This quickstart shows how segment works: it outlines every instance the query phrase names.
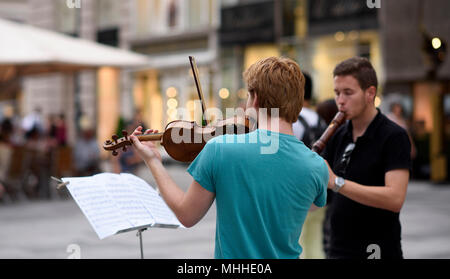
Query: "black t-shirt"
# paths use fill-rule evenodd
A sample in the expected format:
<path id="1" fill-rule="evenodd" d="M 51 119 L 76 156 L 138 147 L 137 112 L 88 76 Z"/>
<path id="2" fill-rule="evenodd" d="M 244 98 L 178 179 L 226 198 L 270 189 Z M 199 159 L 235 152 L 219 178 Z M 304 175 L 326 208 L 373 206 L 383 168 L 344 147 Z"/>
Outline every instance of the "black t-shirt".
<path id="1" fill-rule="evenodd" d="M 364 134 L 356 140 L 354 148 L 350 155 L 350 159 L 344 172 L 341 161 L 346 147 L 353 142 L 352 135 L 352 122 L 348 121 L 338 129 L 327 145 L 322 155 L 329 163 L 336 175 L 341 176 L 348 180 L 367 186 L 385 186 L 385 173 L 391 170 L 400 169 L 411 169 L 411 162 L 410 155 L 411 145 L 406 131 L 379 112 L 369 125 Z M 330 245 L 329 254 L 333 257 L 367 258 L 370 254 L 366 248 L 371 244 L 377 244 L 380 248 L 381 258 L 401 258 L 402 254 L 400 242 L 401 238 L 401 227 L 399 219 L 399 213 L 367 206 L 359 203 L 337 193 L 333 197 L 327 209 L 330 223 Z"/>

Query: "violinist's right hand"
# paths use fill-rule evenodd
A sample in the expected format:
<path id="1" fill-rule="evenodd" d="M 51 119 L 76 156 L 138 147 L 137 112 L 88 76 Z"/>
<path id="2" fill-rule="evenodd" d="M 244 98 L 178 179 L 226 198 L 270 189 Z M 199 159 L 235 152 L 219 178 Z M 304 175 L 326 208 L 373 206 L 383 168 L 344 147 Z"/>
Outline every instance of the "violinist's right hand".
<path id="1" fill-rule="evenodd" d="M 142 126 L 138 126 L 134 131 L 130 137 L 133 143 L 133 147 L 134 147 L 138 154 L 146 163 L 149 162 L 154 159 L 159 159 L 157 160 L 162 161 L 162 158 L 159 151 L 154 143 L 150 141 L 145 141 L 141 142 L 136 136 L 141 135 L 143 134 L 142 131 Z M 147 129 L 144 134 L 156 133 L 158 132 L 158 130 L 148 129 Z"/>

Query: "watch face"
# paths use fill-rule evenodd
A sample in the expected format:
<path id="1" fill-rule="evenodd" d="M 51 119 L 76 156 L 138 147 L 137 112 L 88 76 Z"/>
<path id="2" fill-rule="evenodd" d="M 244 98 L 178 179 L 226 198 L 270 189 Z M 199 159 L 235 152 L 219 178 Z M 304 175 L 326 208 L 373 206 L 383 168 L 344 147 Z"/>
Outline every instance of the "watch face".
<path id="1" fill-rule="evenodd" d="M 337 185 L 339 186 L 343 186 L 343 185 L 345 182 L 344 178 L 341 177 L 337 177 L 336 182 Z"/>

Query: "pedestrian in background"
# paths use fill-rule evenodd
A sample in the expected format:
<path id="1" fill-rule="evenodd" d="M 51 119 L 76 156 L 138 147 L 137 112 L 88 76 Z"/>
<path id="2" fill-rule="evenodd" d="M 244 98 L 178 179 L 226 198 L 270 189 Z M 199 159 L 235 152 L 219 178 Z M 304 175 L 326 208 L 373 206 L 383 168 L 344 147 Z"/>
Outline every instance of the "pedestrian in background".
<path id="1" fill-rule="evenodd" d="M 311 148 L 313 144 L 322 134 L 326 128 L 326 124 L 317 112 L 312 108 L 311 104 L 312 100 L 313 84 L 311 77 L 307 74 L 303 73 L 305 78 L 304 99 L 304 105 L 299 115 L 297 120 L 293 125 L 293 131 L 295 136 L 309 148 Z M 299 242 L 303 249 L 302 258 L 307 259 L 321 259 L 325 258 L 322 233 L 323 229 L 323 222 L 325 215 L 325 207 L 321 208 L 317 208 L 309 212 L 305 220 Z"/>
<path id="2" fill-rule="evenodd" d="M 330 231 L 329 212 L 326 208 L 331 204 L 334 194 L 333 190 L 327 189 L 327 204 L 325 208 L 325 212 L 322 221 L 322 248 L 325 256 L 329 252 L 330 237 Z M 334 99 L 329 99 L 322 102 L 317 105 L 316 110 L 319 115 L 325 122 L 327 126 L 331 123 L 333 119 L 339 110 Z"/>
<path id="3" fill-rule="evenodd" d="M 410 133 L 410 130 L 407 122 L 404 115 L 404 111 L 403 107 L 400 103 L 396 102 L 393 102 L 390 106 L 390 112 L 386 115 L 390 120 L 394 122 L 401 127 L 404 128 L 407 133 L 411 143 L 411 157 L 413 161 L 416 156 L 416 148 L 414 142 Z"/>
<path id="4" fill-rule="evenodd" d="M 304 105 L 298 117 L 297 121 L 293 123 L 293 131 L 295 136 L 304 143 L 307 147 L 311 148 L 313 143 L 317 140 L 326 129 L 326 125 L 323 119 L 319 115 L 312 107 L 312 89 L 313 85 L 311 77 L 308 74 L 304 73 L 305 80 L 304 97 Z"/>
<path id="5" fill-rule="evenodd" d="M 95 135 L 94 129 L 92 124 L 86 116 L 82 116 L 80 122 L 81 136 L 76 142 L 73 152 L 74 163 L 77 176 L 88 176 L 96 174 L 101 171 L 100 166 L 100 152 L 98 144 Z"/>

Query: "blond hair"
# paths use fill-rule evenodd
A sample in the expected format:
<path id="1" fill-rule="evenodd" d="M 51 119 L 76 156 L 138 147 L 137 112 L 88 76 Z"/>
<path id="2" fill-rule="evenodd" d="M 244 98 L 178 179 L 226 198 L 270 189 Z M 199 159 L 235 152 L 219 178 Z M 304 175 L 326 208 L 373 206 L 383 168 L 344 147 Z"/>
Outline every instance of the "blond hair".
<path id="1" fill-rule="evenodd" d="M 256 92 L 258 99 L 258 106 L 261 108 L 267 108 L 269 117 L 271 108 L 279 108 L 279 116 L 289 122 L 292 123 L 296 121 L 303 106 L 305 79 L 298 64 L 291 59 L 282 57 L 271 57 L 262 59 L 253 64 L 243 73 L 243 77 L 249 92 L 253 97 Z"/>

